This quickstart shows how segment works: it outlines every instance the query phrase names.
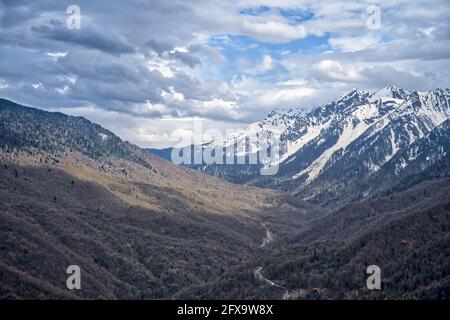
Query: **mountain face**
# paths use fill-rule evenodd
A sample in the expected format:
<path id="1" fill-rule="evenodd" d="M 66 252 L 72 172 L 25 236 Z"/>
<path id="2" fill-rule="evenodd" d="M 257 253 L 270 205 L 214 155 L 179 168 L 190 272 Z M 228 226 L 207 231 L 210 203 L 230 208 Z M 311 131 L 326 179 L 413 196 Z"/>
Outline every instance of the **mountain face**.
<path id="1" fill-rule="evenodd" d="M 212 144 L 228 146 L 234 144 L 245 146 L 235 151 L 239 154 L 249 156 L 259 151 L 257 146 L 249 146 L 242 142 L 252 136 L 273 136 L 279 143 L 280 157 L 273 165 L 279 165 L 278 172 L 272 176 L 260 176 L 260 165 L 190 165 L 196 169 L 235 182 L 244 183 L 284 190 L 321 205 L 334 205 L 368 197 L 384 188 L 392 187 L 397 180 L 411 174 L 416 174 L 430 165 L 448 155 L 448 121 L 450 117 L 450 89 L 438 89 L 426 92 L 409 91 L 394 87 L 387 87 L 376 92 L 354 90 L 344 95 L 339 99 L 306 113 L 297 110 L 273 111 L 262 121 L 251 125 L 239 134 L 224 141 L 217 141 Z M 167 149 L 162 155 L 168 155 Z M 382 179 L 382 186 L 378 185 Z"/>

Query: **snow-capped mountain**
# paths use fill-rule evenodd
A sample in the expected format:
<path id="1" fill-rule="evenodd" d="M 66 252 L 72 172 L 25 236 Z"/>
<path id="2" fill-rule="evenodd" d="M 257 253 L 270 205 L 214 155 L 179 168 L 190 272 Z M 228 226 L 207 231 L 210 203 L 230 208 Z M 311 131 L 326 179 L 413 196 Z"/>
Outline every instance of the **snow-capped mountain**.
<path id="1" fill-rule="evenodd" d="M 241 141 L 250 136 L 259 135 L 271 135 L 279 139 L 280 149 L 280 163 L 284 162 L 301 149 L 320 136 L 321 138 L 314 142 L 317 147 L 327 141 L 326 136 L 330 134 L 338 138 L 336 143 L 318 158 L 314 165 L 304 172 L 298 172 L 297 178 L 308 172 L 310 180 L 314 179 L 331 156 L 339 149 L 343 149 L 352 142 L 365 133 L 372 135 L 386 127 L 391 120 L 408 117 L 414 118 L 416 126 L 406 129 L 411 140 L 410 143 L 441 123 L 449 117 L 448 100 L 448 90 L 438 90 L 430 92 L 415 92 L 411 93 L 400 88 L 388 87 L 373 93 L 366 91 L 354 90 L 344 95 L 340 99 L 318 108 L 307 114 L 299 110 L 273 111 L 262 121 L 252 124 L 237 136 L 227 140 L 226 145 Z M 251 146 L 247 152 L 256 152 L 255 146 Z M 399 139 L 393 138 L 393 144 Z M 239 149 L 237 153 L 242 153 L 243 149 Z M 261 144 L 261 148 L 267 147 Z"/>
<path id="2" fill-rule="evenodd" d="M 198 165 L 193 167 L 202 171 L 236 182 L 253 184 L 287 190 L 313 202 L 324 204 L 341 202 L 367 197 L 380 188 L 374 188 L 372 184 L 376 181 L 380 185 L 385 185 L 375 178 L 379 176 L 403 177 L 406 173 L 413 174 L 447 155 L 447 146 L 439 145 L 449 140 L 440 139 L 438 144 L 432 148 L 424 148 L 431 133 L 442 125 L 440 133 L 448 138 L 450 133 L 448 129 L 450 91 L 449 89 L 439 89 L 424 92 L 410 91 L 395 87 L 387 87 L 375 92 L 354 89 L 336 100 L 306 113 L 299 110 L 274 111 L 261 121 L 250 125 L 239 134 L 224 141 L 217 141 L 213 143 L 226 146 L 237 143 L 238 147 L 236 153 L 242 156 L 256 153 L 262 148 L 268 148 L 265 144 L 247 144 L 239 143 L 253 136 L 272 136 L 279 144 L 279 159 L 273 160 L 280 168 L 275 176 L 260 176 L 258 166 L 244 165 Z M 421 156 L 433 160 L 423 162 L 419 165 L 413 164 L 418 158 L 418 150 L 422 150 Z M 390 179 L 393 184 L 397 179 Z"/>

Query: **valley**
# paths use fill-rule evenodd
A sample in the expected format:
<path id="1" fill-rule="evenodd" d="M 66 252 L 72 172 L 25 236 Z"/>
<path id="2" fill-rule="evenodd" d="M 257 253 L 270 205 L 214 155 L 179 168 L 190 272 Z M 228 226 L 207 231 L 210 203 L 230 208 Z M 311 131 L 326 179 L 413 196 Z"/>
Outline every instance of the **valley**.
<path id="1" fill-rule="evenodd" d="M 303 217 L 305 210 L 288 201 L 289 196 L 279 192 L 244 186 L 239 186 L 187 169 L 177 167 L 165 160 L 146 154 L 137 148 L 117 140 L 113 145 L 104 145 L 117 137 L 99 127 L 93 128 L 109 137 L 106 141 L 99 133 L 89 131 L 88 140 L 79 144 L 87 147 L 79 148 L 66 139 L 84 139 L 79 133 L 84 126 L 92 126 L 88 121 L 9 104 L 0 106 L 2 150 L 0 154 L 1 193 L 1 275 L 0 295 L 4 298 L 104 298 L 141 299 L 172 298 L 182 288 L 207 283 L 236 265 L 255 258 L 262 240 L 268 233 L 262 222 L 272 217 L 271 225 L 287 234 L 293 234 L 293 227 L 308 223 Z M 65 291 L 66 267 L 73 264 L 80 265 L 84 274 L 83 290 L 76 292 Z M 29 112 L 38 113 L 39 128 L 22 119 Z M 279 205 L 288 208 L 279 215 L 289 216 L 289 228 L 282 219 L 277 219 Z M 57 135 L 60 129 L 74 131 L 70 134 Z M 11 129 L 14 128 L 15 146 L 11 144 Z M 27 140 L 32 132 L 33 141 Z M 314 211 L 308 217 L 314 219 Z M 81 122 L 72 125 L 72 120 Z M 97 153 L 92 146 L 101 150 Z"/>
<path id="2" fill-rule="evenodd" d="M 448 120 L 410 144 L 400 149 L 374 174 L 357 182 L 371 190 L 371 195 L 357 200 L 339 196 L 339 202 L 318 203 L 317 199 L 326 195 L 329 189 L 311 198 L 308 192 L 297 192 L 250 183 L 238 184 L 174 164 L 132 144 L 123 141 L 113 133 L 83 118 L 38 110 L 0 99 L 0 298 L 5 299 L 407 299 L 446 299 L 450 291 L 449 238 L 450 218 L 450 173 L 448 163 Z M 383 271 L 383 291 L 370 291 L 365 286 L 365 266 L 377 263 Z M 82 269 L 82 290 L 66 290 L 66 267 L 77 264 Z M 361 163 L 353 158 L 352 166 L 342 170 L 339 179 L 349 193 L 358 185 L 343 174 Z M 404 171 L 389 175 L 406 159 L 410 160 Z"/>

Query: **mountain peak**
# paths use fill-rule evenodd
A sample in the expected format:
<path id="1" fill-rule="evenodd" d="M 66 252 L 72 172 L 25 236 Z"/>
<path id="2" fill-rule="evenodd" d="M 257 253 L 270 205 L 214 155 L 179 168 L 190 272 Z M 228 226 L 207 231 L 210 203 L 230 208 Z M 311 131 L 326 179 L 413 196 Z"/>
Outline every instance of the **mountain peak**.
<path id="1" fill-rule="evenodd" d="M 294 108 L 284 109 L 276 108 L 267 115 L 260 123 L 268 123 L 277 124 L 281 121 L 282 122 L 288 121 L 289 122 L 291 118 L 292 119 L 304 114 L 304 112 L 302 109 L 298 109 Z"/>
<path id="2" fill-rule="evenodd" d="M 351 91 L 345 94 L 340 98 L 342 99 L 346 99 L 358 96 L 362 96 L 368 93 L 367 91 L 356 88 L 353 88 Z"/>
<path id="3" fill-rule="evenodd" d="M 375 92 L 370 96 L 375 99 L 382 98 L 404 99 L 403 100 L 410 94 L 410 92 L 401 88 L 394 86 L 387 86 Z"/>

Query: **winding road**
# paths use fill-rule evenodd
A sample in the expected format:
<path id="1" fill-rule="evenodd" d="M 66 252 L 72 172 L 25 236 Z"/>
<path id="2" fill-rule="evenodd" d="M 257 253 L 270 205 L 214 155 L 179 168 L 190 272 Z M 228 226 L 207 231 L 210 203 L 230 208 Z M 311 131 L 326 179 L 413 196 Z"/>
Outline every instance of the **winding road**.
<path id="1" fill-rule="evenodd" d="M 285 291 L 283 295 L 282 299 L 289 299 L 292 295 L 287 288 L 272 281 L 264 277 L 261 272 L 263 268 L 262 266 L 257 266 L 255 270 L 254 271 L 254 276 L 257 280 L 265 282 L 272 286 L 279 288 Z M 262 224 L 266 231 L 266 234 L 260 246 L 260 248 L 262 248 L 273 241 L 273 235 L 271 231 L 270 231 L 265 223 L 262 223 Z"/>
<path id="2" fill-rule="evenodd" d="M 263 242 L 261 243 L 260 248 L 264 247 L 265 246 L 273 241 L 273 234 L 271 232 L 267 227 L 265 223 L 262 223 L 262 224 L 266 231 L 266 235 L 264 239 L 263 237 Z"/>
<path id="3" fill-rule="evenodd" d="M 286 293 L 284 294 L 289 295 L 289 290 L 285 287 L 278 284 L 264 277 L 261 273 L 262 268 L 263 267 L 259 266 L 255 269 L 254 274 L 255 278 L 256 278 L 261 281 L 263 281 L 267 283 L 272 286 L 285 290 Z"/>

